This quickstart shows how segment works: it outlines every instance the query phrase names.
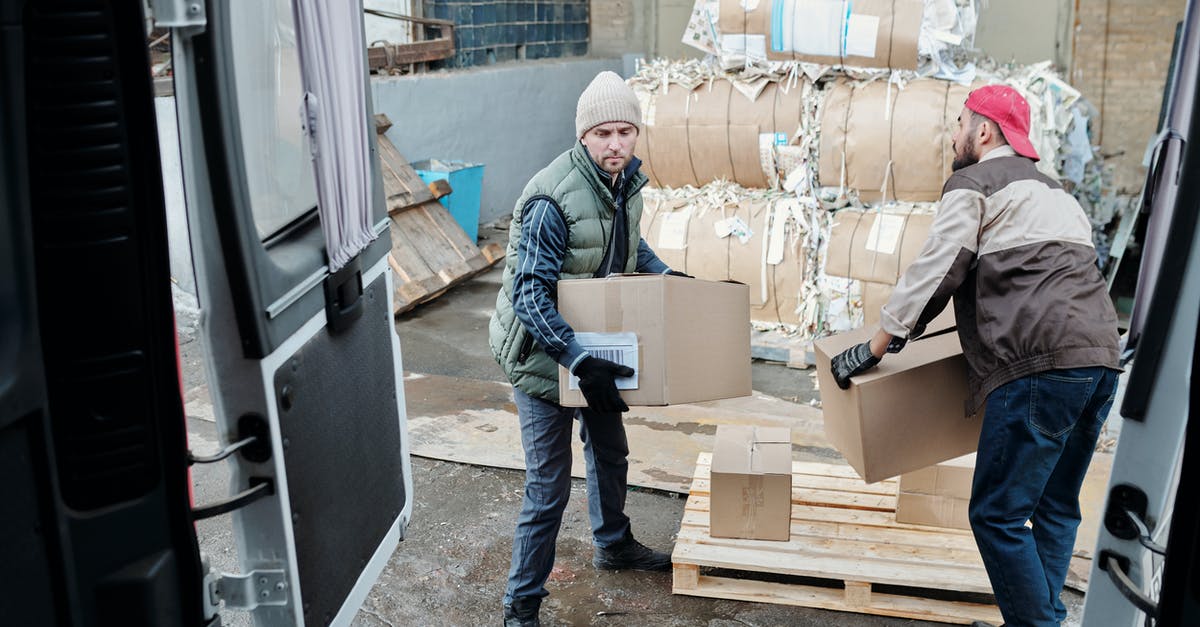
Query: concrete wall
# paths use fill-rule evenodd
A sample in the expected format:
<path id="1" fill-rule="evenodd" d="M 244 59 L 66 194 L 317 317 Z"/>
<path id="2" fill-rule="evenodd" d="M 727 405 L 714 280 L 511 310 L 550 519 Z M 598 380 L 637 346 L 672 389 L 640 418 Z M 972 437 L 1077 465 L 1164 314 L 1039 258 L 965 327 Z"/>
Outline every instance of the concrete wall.
<path id="1" fill-rule="evenodd" d="M 395 125 L 386 134 L 410 162 L 428 158 L 455 159 L 485 163 L 480 223 L 489 223 L 509 213 L 529 177 L 573 144 L 575 107 L 579 94 L 600 70 L 623 71 L 622 58 L 601 58 L 516 62 L 466 70 L 447 71 L 399 77 L 373 78 L 371 85 L 375 113 L 385 113 Z"/>
<path id="2" fill-rule="evenodd" d="M 591 54 L 599 56 L 619 56 L 631 54 L 642 55 L 649 58 L 657 57 L 680 58 L 702 57 L 703 53 L 682 43 L 683 32 L 694 4 L 693 0 L 591 0 L 590 36 Z"/>
<path id="3" fill-rule="evenodd" d="M 978 48 L 1000 61 L 1027 64 L 1050 60 L 1054 61 L 1057 67 L 1064 69 L 1069 66 L 1073 0 L 994 0 L 980 7 L 975 43 Z"/>
<path id="4" fill-rule="evenodd" d="M 1092 129 L 1105 154 L 1115 155 L 1114 180 L 1118 186 L 1132 193 L 1141 187 L 1146 172 L 1142 162 L 1146 146 L 1155 133 L 1172 49 L 1175 25 L 1184 17 L 1185 0 L 1078 0 L 1071 83 L 1083 92 L 1101 113 L 1099 128 Z"/>

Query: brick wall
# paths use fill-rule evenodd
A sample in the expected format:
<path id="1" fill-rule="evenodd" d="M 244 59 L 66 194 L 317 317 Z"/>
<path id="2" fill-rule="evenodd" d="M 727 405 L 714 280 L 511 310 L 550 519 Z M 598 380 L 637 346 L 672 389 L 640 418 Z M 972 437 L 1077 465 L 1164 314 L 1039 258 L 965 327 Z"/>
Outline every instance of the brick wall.
<path id="1" fill-rule="evenodd" d="M 536 59 L 586 55 L 588 51 L 589 0 L 546 0 L 524 1 L 482 0 L 423 0 L 422 8 L 424 16 L 450 20 L 455 23 L 456 57 L 445 65 L 453 67 L 467 67 L 518 59 Z"/>
<path id="2" fill-rule="evenodd" d="M 1093 138 L 1098 141 L 1106 154 L 1120 154 L 1114 158 L 1114 182 L 1125 191 L 1136 192 L 1141 186 L 1146 172 L 1141 163 L 1146 145 L 1156 130 L 1171 53 L 1176 23 L 1184 18 L 1185 0 L 1077 0 L 1074 41 L 1070 79 L 1101 112 L 1098 128 L 1093 126 Z"/>

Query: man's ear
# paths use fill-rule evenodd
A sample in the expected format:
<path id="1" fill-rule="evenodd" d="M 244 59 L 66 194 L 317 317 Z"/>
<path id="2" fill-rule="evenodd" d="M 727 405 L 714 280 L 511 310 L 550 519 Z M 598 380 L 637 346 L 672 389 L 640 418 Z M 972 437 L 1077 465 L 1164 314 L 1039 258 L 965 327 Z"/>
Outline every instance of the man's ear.
<path id="1" fill-rule="evenodd" d="M 988 143 L 994 139 L 997 129 L 993 121 L 984 119 L 979 125 L 977 137 L 980 143 Z"/>

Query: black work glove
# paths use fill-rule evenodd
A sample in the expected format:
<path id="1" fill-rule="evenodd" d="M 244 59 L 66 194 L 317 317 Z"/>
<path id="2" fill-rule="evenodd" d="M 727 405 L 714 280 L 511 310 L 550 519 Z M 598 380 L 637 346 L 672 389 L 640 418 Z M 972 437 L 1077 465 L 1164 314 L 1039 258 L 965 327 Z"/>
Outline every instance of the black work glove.
<path id="1" fill-rule="evenodd" d="M 616 378 L 633 376 L 634 369 L 606 360 L 590 356 L 583 359 L 576 367 L 574 373 L 580 380 L 580 389 L 588 403 L 588 407 L 595 411 L 608 413 L 628 411 L 628 406 L 620 396 L 615 383 Z"/>
<path id="2" fill-rule="evenodd" d="M 693 276 L 679 271 L 673 270 L 668 270 L 667 275 L 680 277 L 687 278 L 696 278 Z"/>
<path id="3" fill-rule="evenodd" d="M 869 341 L 851 347 L 831 359 L 831 370 L 839 387 L 844 390 L 849 388 L 851 377 L 867 371 L 879 364 L 880 358 L 872 354 Z"/>

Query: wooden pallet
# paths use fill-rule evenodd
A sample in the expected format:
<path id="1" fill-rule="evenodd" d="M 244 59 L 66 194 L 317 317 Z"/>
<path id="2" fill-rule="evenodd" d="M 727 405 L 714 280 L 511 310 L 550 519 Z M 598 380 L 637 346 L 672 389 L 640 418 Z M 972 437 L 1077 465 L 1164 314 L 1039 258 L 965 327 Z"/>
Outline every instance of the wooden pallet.
<path id="1" fill-rule="evenodd" d="M 942 600 L 945 591 L 991 595 L 991 587 L 973 539 L 968 531 L 895 523 L 896 483 L 892 480 L 866 485 L 848 466 L 793 462 L 791 541 L 783 542 L 712 538 L 709 534 L 709 485 L 711 453 L 700 453 L 673 557 L 673 592 L 677 594 L 781 604 L 961 624 L 978 620 L 1001 624 L 1001 615 L 994 605 L 962 600 Z M 704 574 L 702 567 L 738 571 L 739 578 Z M 777 580 L 779 575 L 807 578 L 803 583 L 764 581 L 764 573 Z M 875 585 L 902 586 L 904 591 L 878 592 Z M 923 597 L 922 589 L 935 592 Z"/>
<path id="2" fill-rule="evenodd" d="M 452 287 L 486 271 L 503 258 L 504 250 L 498 244 L 488 244 L 481 249 L 470 238 L 444 207 L 435 199 L 435 195 L 384 134 L 392 123 L 382 114 L 375 116 L 381 167 L 391 225 L 392 246 L 388 261 L 396 276 L 394 298 L 394 314 L 401 314 L 438 297 Z"/>
<path id="3" fill-rule="evenodd" d="M 815 365 L 815 356 L 813 352 L 811 341 L 805 341 L 793 336 L 789 336 L 779 331 L 762 331 L 754 330 L 751 334 L 751 358 L 783 363 L 791 368 L 806 369 Z"/>

